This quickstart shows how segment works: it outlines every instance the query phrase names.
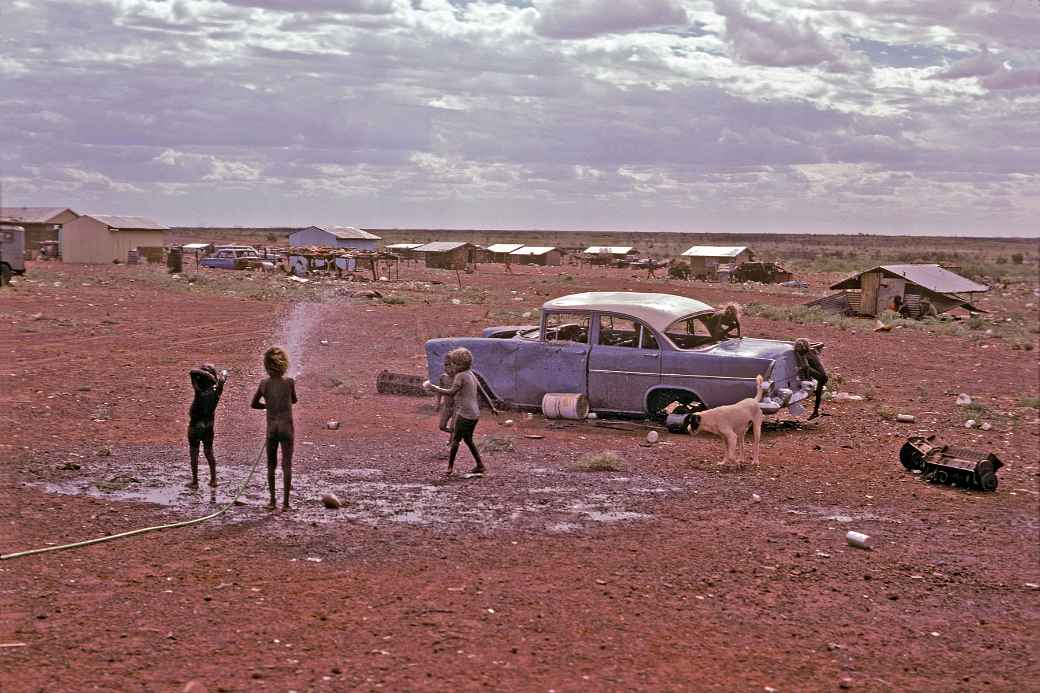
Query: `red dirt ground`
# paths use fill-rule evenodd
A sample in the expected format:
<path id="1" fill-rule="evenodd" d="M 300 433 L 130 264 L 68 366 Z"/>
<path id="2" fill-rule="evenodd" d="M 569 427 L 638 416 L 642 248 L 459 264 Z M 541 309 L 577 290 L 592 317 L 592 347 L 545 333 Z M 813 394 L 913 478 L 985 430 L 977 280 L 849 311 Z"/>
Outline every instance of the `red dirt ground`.
<path id="1" fill-rule="evenodd" d="M 766 434 L 759 468 L 719 470 L 720 443 L 712 438 L 664 435 L 656 447 L 639 446 L 644 434 L 506 413 L 518 423 L 508 428 L 487 414 L 480 423 L 491 474 L 483 480 L 442 480 L 445 445 L 429 400 L 375 394 L 378 370 L 424 373 L 423 340 L 516 321 L 548 297 L 587 289 L 626 288 L 684 293 L 711 302 L 802 303 L 806 292 L 648 280 L 618 270 L 520 269 L 511 277 L 492 265 L 462 279 L 474 288 L 453 292 L 454 274 L 408 268 L 401 275 L 445 284 L 392 283 L 405 305 L 346 298 L 341 284 L 279 288 L 280 302 L 255 301 L 243 287 L 285 284 L 285 279 L 208 271 L 195 287 L 148 267 L 86 268 L 44 263 L 0 296 L 0 403 L 3 407 L 0 550 L 5 553 L 202 515 L 234 494 L 256 456 L 263 415 L 247 408 L 265 346 L 288 342 L 298 366 L 296 513 L 268 513 L 262 477 L 255 477 L 242 506 L 207 524 L 79 549 L 0 562 L 0 678 L 3 690 L 177 690 L 194 678 L 214 690 L 831 690 L 1028 690 L 1039 680 L 1038 414 L 1019 400 L 1037 395 L 1037 351 L 1013 350 L 1005 340 L 932 335 L 914 328 L 874 334 L 866 321 L 855 332 L 748 318 L 745 334 L 789 338 L 803 335 L 826 342 L 825 361 L 843 390 L 869 396 L 865 401 L 827 403 L 821 424 Z M 937 431 L 950 443 L 996 452 L 1005 463 L 996 493 L 978 493 L 927 484 L 902 469 L 897 452 L 908 434 Z M 205 360 L 232 370 L 218 417 L 219 494 L 188 492 L 184 432 L 190 393 L 187 370 Z M 992 320 L 1024 310 L 1036 327 L 1032 286 L 991 297 Z M 613 450 L 624 460 L 616 472 L 579 472 L 580 455 Z M 971 415 L 994 424 L 991 431 L 963 428 L 967 414 L 953 403 L 957 392 L 969 392 L 982 406 Z M 849 548 L 843 536 L 850 528 L 873 536 L 873 551 Z M 348 503 L 341 511 L 324 511 L 317 498 L 331 489 Z M 915 413 L 917 425 L 890 422 L 893 412 Z M 294 291 L 312 301 L 292 305 Z"/>

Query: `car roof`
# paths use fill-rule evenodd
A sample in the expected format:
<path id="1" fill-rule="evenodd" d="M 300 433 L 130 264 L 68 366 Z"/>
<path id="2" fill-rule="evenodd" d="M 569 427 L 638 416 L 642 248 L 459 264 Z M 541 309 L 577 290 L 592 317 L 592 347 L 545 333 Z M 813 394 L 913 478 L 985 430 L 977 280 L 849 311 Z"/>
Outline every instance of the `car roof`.
<path id="1" fill-rule="evenodd" d="M 553 299 L 543 304 L 543 311 L 585 310 L 618 313 L 631 316 L 645 323 L 661 333 L 677 319 L 714 310 L 711 306 L 697 300 L 681 296 L 657 293 L 615 292 L 587 292 L 568 295 Z"/>

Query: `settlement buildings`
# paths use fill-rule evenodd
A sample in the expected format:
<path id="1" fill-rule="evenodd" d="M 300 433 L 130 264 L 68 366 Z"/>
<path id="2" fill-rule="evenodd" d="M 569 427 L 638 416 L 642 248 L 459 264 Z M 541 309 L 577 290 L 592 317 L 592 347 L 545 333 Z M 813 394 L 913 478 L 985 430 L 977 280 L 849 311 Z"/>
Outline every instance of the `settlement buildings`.
<path id="1" fill-rule="evenodd" d="M 25 229 L 25 240 L 26 248 L 31 251 L 38 250 L 41 242 L 59 240 L 59 234 L 63 225 L 77 218 L 79 215 L 71 209 L 51 207 L 0 207 L 0 221 L 17 225 Z"/>
<path id="2" fill-rule="evenodd" d="M 377 251 L 380 237 L 370 233 L 354 227 L 339 227 L 328 229 L 315 226 L 310 226 L 294 232 L 288 236 L 289 245 L 293 247 L 313 246 L 370 251 Z"/>
<path id="3" fill-rule="evenodd" d="M 475 245 L 465 242 L 456 242 L 452 241 L 442 242 L 438 241 L 425 244 L 413 249 L 412 252 L 425 257 L 425 265 L 429 268 L 450 269 L 463 270 L 467 265 L 474 262 L 474 254 L 477 249 Z"/>
<path id="4" fill-rule="evenodd" d="M 550 266 L 560 266 L 562 263 L 562 254 L 560 250 L 554 247 L 540 246 L 523 246 L 507 254 L 510 260 L 519 264 L 532 264 Z"/>
<path id="5" fill-rule="evenodd" d="M 69 263 L 96 263 L 127 262 L 129 251 L 140 249 L 157 249 L 161 254 L 164 244 L 164 237 L 169 228 L 153 220 L 143 217 L 103 215 L 83 215 L 63 224 L 59 237 L 62 260 Z"/>
<path id="6" fill-rule="evenodd" d="M 585 249 L 582 254 L 585 260 L 593 264 L 611 264 L 617 261 L 625 261 L 639 254 L 633 246 L 592 246 Z"/>
<path id="7" fill-rule="evenodd" d="M 710 246 L 693 246 L 681 254 L 689 264 L 692 275 L 697 278 L 713 278 L 718 277 L 720 272 L 728 274 L 737 266 L 753 259 L 753 253 L 746 247 Z"/>

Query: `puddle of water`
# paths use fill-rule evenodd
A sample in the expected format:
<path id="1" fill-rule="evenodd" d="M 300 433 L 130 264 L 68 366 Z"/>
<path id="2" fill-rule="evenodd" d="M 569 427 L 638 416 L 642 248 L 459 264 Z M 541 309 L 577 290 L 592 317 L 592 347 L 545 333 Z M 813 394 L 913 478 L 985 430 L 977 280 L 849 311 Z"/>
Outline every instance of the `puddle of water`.
<path id="1" fill-rule="evenodd" d="M 294 474 L 294 494 L 297 512 L 283 518 L 292 524 L 357 522 L 372 526 L 404 525 L 487 531 L 505 527 L 523 528 L 562 533 L 576 531 L 594 524 L 653 519 L 652 513 L 637 512 L 632 504 L 648 502 L 678 488 L 669 488 L 665 480 L 651 477 L 602 477 L 592 481 L 582 475 L 582 484 L 527 487 L 524 478 L 503 478 L 477 488 L 465 483 L 394 482 L 386 479 L 383 469 L 359 467 L 355 468 L 327 468 Z M 156 504 L 193 518 L 229 501 L 243 479 L 229 479 L 212 497 L 207 486 L 192 490 L 183 485 L 187 478 L 186 470 L 153 469 L 111 465 L 102 480 L 83 475 L 73 480 L 39 486 L 48 492 L 69 495 L 87 495 L 107 500 Z M 261 475 L 256 475 L 243 497 L 242 512 L 233 512 L 226 518 L 231 521 L 252 519 L 266 504 L 266 486 Z M 332 490 L 346 505 L 339 511 L 325 510 L 318 501 L 320 494 Z M 570 474 L 547 468 L 535 468 L 534 473 L 556 474 L 558 479 L 576 480 Z"/>
<path id="2" fill-rule="evenodd" d="M 346 476 L 352 478 L 359 478 L 363 479 L 380 477 L 384 474 L 383 470 L 368 468 L 342 468 L 330 470 L 329 473 L 336 476 Z"/>
<path id="3" fill-rule="evenodd" d="M 577 503 L 570 506 L 570 510 L 587 518 L 596 522 L 602 522 L 606 523 L 622 521 L 629 521 L 647 519 L 653 516 L 643 513 L 619 510 L 614 510 L 604 509 L 600 506 L 594 506 L 582 503 Z"/>

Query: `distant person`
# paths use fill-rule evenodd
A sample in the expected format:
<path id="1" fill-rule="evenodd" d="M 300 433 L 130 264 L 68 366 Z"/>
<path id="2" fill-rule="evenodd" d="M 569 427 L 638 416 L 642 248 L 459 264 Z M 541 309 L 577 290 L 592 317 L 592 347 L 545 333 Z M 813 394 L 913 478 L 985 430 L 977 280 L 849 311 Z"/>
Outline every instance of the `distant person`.
<path id="1" fill-rule="evenodd" d="M 705 322 L 713 341 L 720 341 L 731 338 L 741 338 L 740 313 L 739 305 L 733 303 L 729 303 L 707 317 Z"/>
<path id="2" fill-rule="evenodd" d="M 476 464 L 471 473 L 475 475 L 483 475 L 486 471 L 478 449 L 473 440 L 474 431 L 480 418 L 479 399 L 480 385 L 472 370 L 472 353 L 466 348 L 457 348 L 448 353 L 446 359 L 450 364 L 454 374 L 450 387 L 442 387 L 426 381 L 423 384 L 424 389 L 443 395 L 453 397 L 454 418 L 447 474 L 452 475 L 460 443 L 465 442 Z"/>
<path id="3" fill-rule="evenodd" d="M 214 437 L 215 414 L 226 380 L 226 370 L 219 375 L 212 364 L 204 364 L 198 368 L 190 370 L 190 377 L 195 396 L 189 410 L 189 421 L 187 434 L 189 446 L 192 480 L 189 485 L 198 488 L 198 475 L 199 449 L 201 443 L 209 468 L 210 474 L 209 487 L 217 487 L 216 462 L 213 449 Z"/>
<path id="4" fill-rule="evenodd" d="M 919 312 L 918 319 L 923 319 L 929 317 L 938 318 L 939 316 L 938 312 L 927 296 L 922 296 L 919 306 Z"/>
<path id="5" fill-rule="evenodd" d="M 902 296 L 898 295 L 894 295 L 887 308 L 891 312 L 897 313 L 904 318 L 908 318 L 912 316 L 912 308 L 904 301 Z"/>
<path id="6" fill-rule="evenodd" d="M 817 384 L 815 392 L 815 401 L 813 410 L 809 418 L 811 420 L 818 417 L 823 393 L 828 380 L 827 373 L 817 352 L 813 348 L 808 339 L 800 338 L 795 341 L 794 348 L 798 366 L 798 377 L 803 380 L 815 380 Z"/>
<path id="7" fill-rule="evenodd" d="M 289 357 L 285 350 L 279 347 L 272 347 L 264 353 L 264 367 L 269 377 L 261 381 L 251 403 L 252 408 L 266 410 L 266 435 L 267 473 L 270 501 L 268 508 L 272 510 L 276 508 L 275 478 L 278 448 L 282 451 L 283 489 L 283 512 L 291 509 L 289 500 L 292 483 L 292 461 L 294 442 L 294 430 L 292 407 L 298 402 L 294 379 L 286 376 L 289 369 Z"/>

